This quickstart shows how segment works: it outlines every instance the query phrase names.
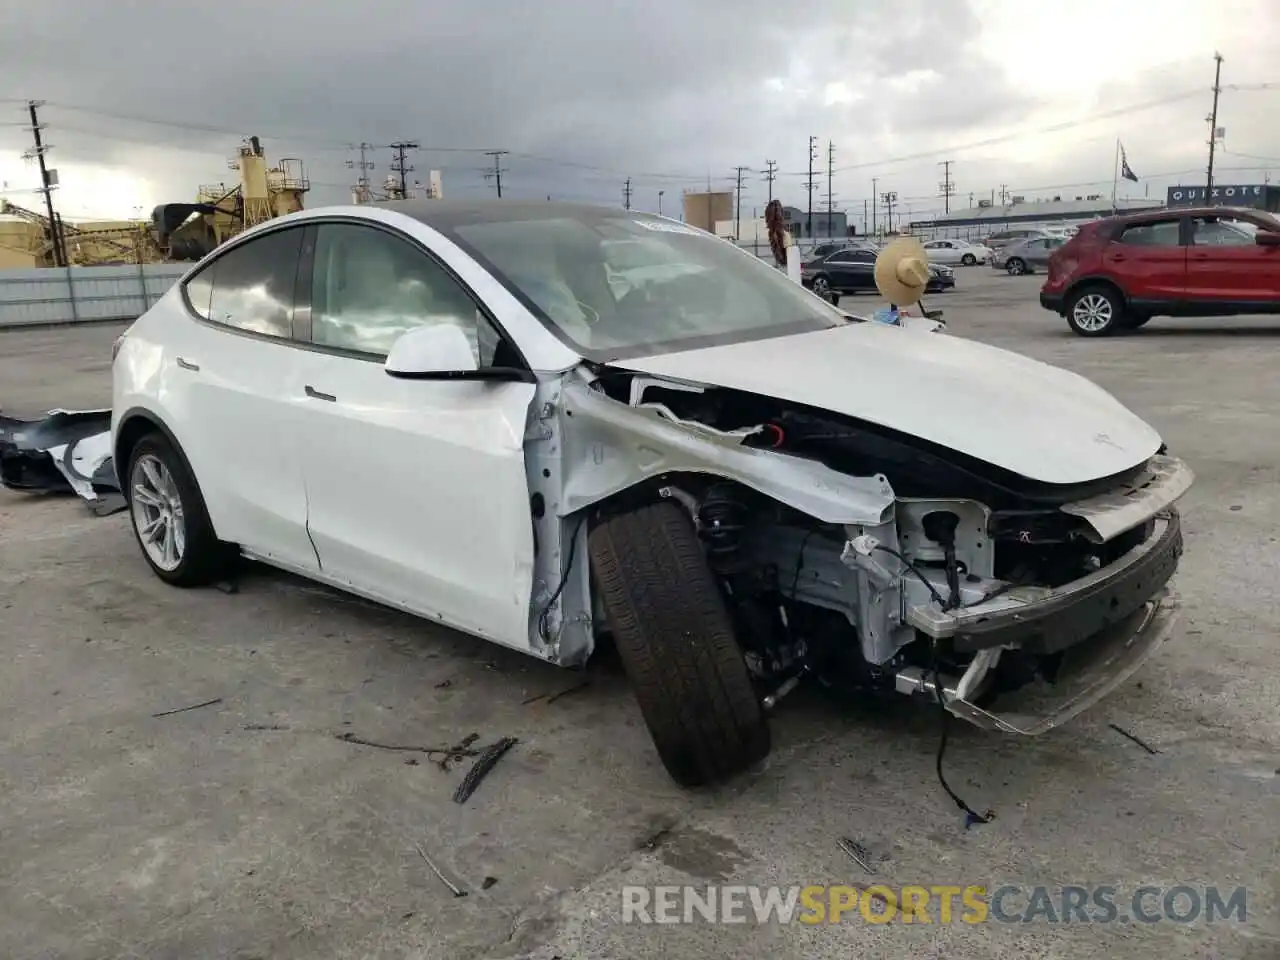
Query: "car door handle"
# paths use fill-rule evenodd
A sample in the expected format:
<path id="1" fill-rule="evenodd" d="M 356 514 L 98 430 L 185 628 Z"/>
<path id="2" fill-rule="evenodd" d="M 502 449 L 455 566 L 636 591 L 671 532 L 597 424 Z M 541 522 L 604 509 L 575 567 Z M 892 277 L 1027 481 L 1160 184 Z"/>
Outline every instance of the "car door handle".
<path id="1" fill-rule="evenodd" d="M 176 357 L 176 363 L 179 368 L 186 370 L 199 372 L 200 368 L 199 365 L 188 361 L 182 357 Z"/>
<path id="2" fill-rule="evenodd" d="M 306 395 L 311 398 L 332 402 L 336 402 L 336 396 L 318 391 L 310 385 L 305 385 L 305 391 Z"/>

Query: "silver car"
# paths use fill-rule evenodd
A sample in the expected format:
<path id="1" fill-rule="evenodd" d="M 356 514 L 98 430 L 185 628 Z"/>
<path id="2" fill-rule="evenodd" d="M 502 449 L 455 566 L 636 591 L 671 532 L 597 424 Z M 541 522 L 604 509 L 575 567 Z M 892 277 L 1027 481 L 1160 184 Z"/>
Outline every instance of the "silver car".
<path id="1" fill-rule="evenodd" d="M 1032 273 L 1046 266 L 1051 255 L 1068 241 L 1066 237 L 1046 235 L 1028 239 L 1014 243 L 995 251 L 990 261 L 993 268 L 1003 270 L 1014 276 Z"/>

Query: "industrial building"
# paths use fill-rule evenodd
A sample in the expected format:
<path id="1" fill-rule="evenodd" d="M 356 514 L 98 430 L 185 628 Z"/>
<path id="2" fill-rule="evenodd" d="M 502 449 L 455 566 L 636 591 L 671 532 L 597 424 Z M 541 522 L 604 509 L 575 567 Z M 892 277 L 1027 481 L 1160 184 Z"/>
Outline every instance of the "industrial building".
<path id="1" fill-rule="evenodd" d="M 1205 184 L 1172 186 L 1168 188 L 1166 202 L 1169 207 L 1212 205 L 1224 205 L 1246 207 L 1275 213 L 1280 212 L 1280 185 L 1264 184 L 1235 184 L 1215 185 L 1212 189 L 1212 195 L 1207 201 Z"/>
<path id="2" fill-rule="evenodd" d="M 1008 203 L 999 206 L 983 199 L 975 206 L 930 219 L 913 220 L 907 225 L 913 234 L 934 238 L 949 238 L 973 239 L 1013 227 L 1053 227 L 1079 223 L 1120 212 L 1134 212 L 1163 206 L 1163 201 L 1147 198 L 1119 198 L 1113 203 L 1109 197 L 1097 194 L 1065 200 L 1058 196 L 1050 200 L 1027 200 L 1018 196 L 1011 197 Z"/>

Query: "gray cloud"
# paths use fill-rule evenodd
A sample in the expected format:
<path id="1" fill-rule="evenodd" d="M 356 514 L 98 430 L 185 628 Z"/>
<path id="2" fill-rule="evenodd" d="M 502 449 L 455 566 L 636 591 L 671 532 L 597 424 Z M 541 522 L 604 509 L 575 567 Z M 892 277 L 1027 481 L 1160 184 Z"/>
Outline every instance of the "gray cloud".
<path id="1" fill-rule="evenodd" d="M 504 180 L 510 194 L 619 201 L 624 177 L 632 176 L 636 205 L 653 209 L 660 189 L 672 206 L 681 189 L 727 185 L 737 164 L 751 166 L 743 206 L 763 206 L 765 190 L 757 171 L 773 158 L 783 171 L 775 190 L 789 202 L 801 203 L 808 135 L 834 140 L 838 168 L 969 142 L 1026 120 L 1038 103 L 974 46 L 982 25 L 964 0 L 814 0 L 790 8 L 769 0 L 596 0 L 493 0 L 484 6 L 450 2 L 223 0 L 214 7 L 154 0 L 45 0 L 37 5 L 8 4 L 0 16 L 0 59 L 11 87 L 0 94 L 46 98 L 45 116 L 63 162 L 94 162 L 139 169 L 176 200 L 190 195 L 197 182 L 232 177 L 222 162 L 243 135 L 262 135 L 271 157 L 303 156 L 320 202 L 340 201 L 351 178 L 344 143 L 415 138 L 425 147 L 413 159 L 418 175 L 441 168 L 450 195 L 477 195 L 493 188 L 483 177 L 486 147 L 506 149 Z M 935 193 L 935 157 L 880 169 L 904 195 Z M 877 171 L 854 169 L 836 174 L 835 194 L 859 206 Z M 14 130 L 0 127 L 0 148 L 19 148 Z M 1002 175 L 971 168 L 983 191 Z M 187 127 L 140 123 L 125 116 L 165 119 Z M 1051 169 L 1042 175 L 1080 178 L 1081 170 Z M 375 177 L 386 176 L 389 153 L 381 150 Z M 1146 86 L 1161 89 L 1179 77 L 1159 75 Z"/>

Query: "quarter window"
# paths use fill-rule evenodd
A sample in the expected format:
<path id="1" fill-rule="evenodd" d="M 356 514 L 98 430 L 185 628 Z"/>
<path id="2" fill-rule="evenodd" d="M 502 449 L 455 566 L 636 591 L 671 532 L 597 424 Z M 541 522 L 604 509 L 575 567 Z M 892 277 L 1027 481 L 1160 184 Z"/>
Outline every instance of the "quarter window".
<path id="1" fill-rule="evenodd" d="M 381 229 L 347 224 L 322 224 L 318 228 L 312 286 L 312 339 L 316 344 L 381 357 L 387 354 L 395 340 L 408 330 L 432 323 L 451 323 L 461 328 L 471 342 L 478 366 L 491 366 L 500 339 L 465 289 L 440 265 L 412 244 Z"/>
<path id="2" fill-rule="evenodd" d="M 1194 241 L 1195 246 L 1252 246 L 1255 242 L 1253 234 L 1237 225 L 1238 221 L 1215 218 L 1198 217 L 1192 220 Z"/>
<path id="3" fill-rule="evenodd" d="M 215 323 L 247 332 L 280 338 L 291 337 L 294 289 L 303 234 L 301 227 L 270 232 L 239 245 L 220 256 L 187 283 L 187 295 L 197 313 Z"/>
<path id="4" fill-rule="evenodd" d="M 1179 231 L 1179 220 L 1170 220 L 1131 226 L 1125 229 L 1120 238 L 1120 242 L 1129 245 L 1168 247 L 1178 246 L 1180 242 Z"/>

